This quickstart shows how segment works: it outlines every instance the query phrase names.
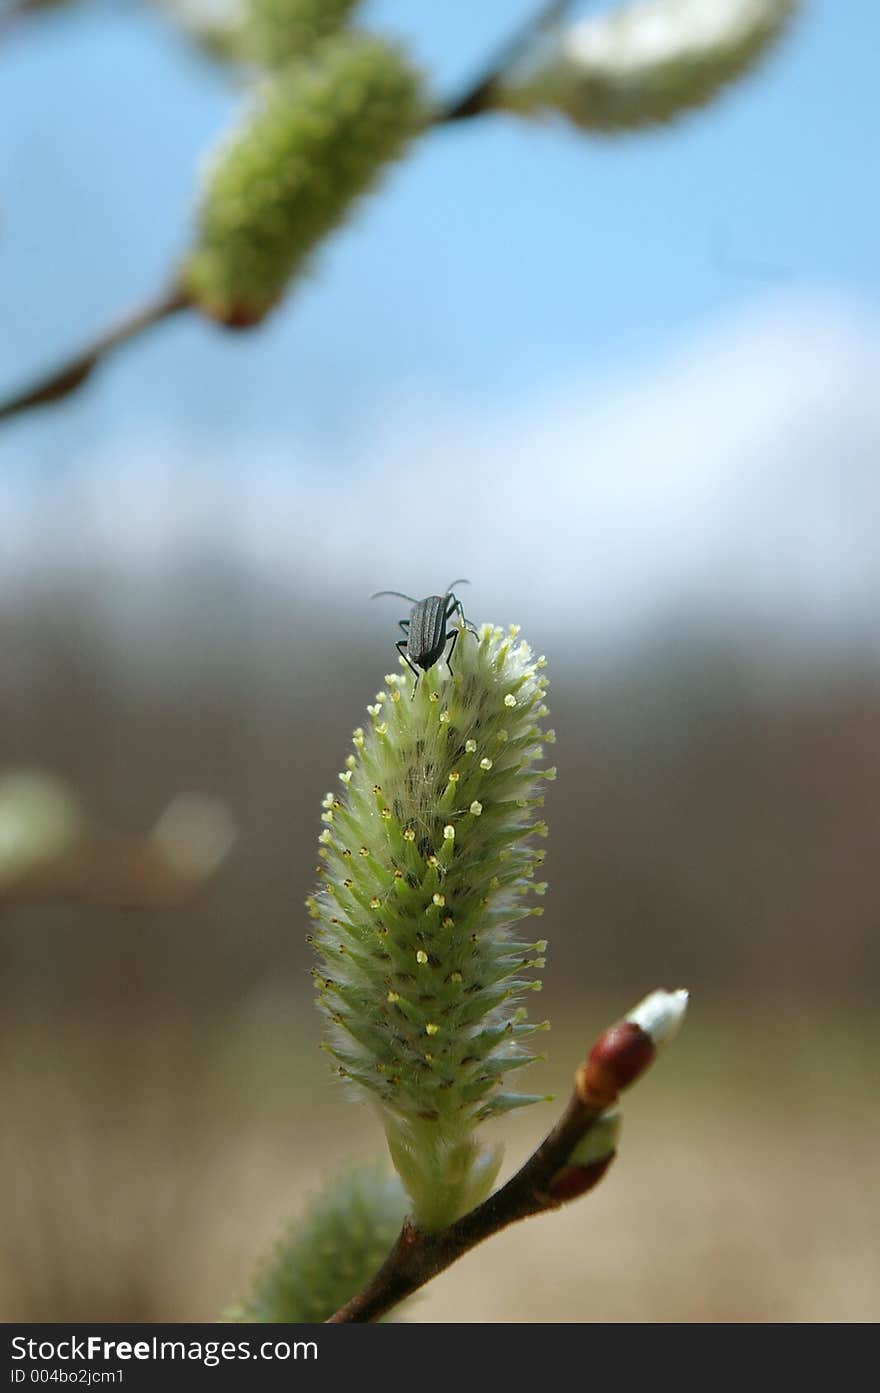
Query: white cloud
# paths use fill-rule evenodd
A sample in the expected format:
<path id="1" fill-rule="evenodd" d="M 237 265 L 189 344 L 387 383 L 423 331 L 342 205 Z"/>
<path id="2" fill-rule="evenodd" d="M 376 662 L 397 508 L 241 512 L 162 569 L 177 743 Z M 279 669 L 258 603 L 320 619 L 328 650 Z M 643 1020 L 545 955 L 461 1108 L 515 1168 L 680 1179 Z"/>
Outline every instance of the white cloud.
<path id="1" fill-rule="evenodd" d="M 427 594 L 460 573 L 471 575 L 474 612 L 550 624 L 556 615 L 578 641 L 617 636 L 675 604 L 724 605 L 835 622 L 875 607 L 880 589 L 880 322 L 852 304 L 819 295 L 775 298 L 699 333 L 663 358 L 601 380 L 588 374 L 504 409 L 435 398 L 408 388 L 351 431 L 345 456 L 329 458 L 289 440 L 247 438 L 231 442 L 220 460 L 213 445 L 159 435 L 114 440 L 100 457 L 75 465 L 41 511 L 41 530 L 23 547 L 20 528 L 33 508 L 23 476 L 0 482 L 3 553 L 19 567 L 99 558 L 137 567 L 160 565 L 196 546 L 221 546 L 313 594 L 343 599 L 384 586 Z"/>

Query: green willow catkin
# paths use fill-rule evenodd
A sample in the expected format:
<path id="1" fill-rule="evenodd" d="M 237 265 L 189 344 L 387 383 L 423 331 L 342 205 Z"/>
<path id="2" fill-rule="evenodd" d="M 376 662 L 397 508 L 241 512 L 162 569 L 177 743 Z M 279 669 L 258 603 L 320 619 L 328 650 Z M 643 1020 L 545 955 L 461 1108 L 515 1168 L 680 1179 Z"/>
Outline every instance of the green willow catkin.
<path id="1" fill-rule="evenodd" d="M 307 54 L 322 40 L 344 28 L 360 0 L 247 0 L 242 27 L 242 48 L 245 55 L 253 61 L 269 69 L 281 67 L 292 60 Z"/>
<path id="2" fill-rule="evenodd" d="M 196 246 L 181 271 L 181 284 L 197 309 L 230 326 L 256 324 L 275 305 L 323 238 L 342 221 L 356 198 L 375 185 L 384 166 L 399 155 L 425 118 L 419 77 L 397 47 L 380 40 L 344 35 L 322 42 L 315 53 L 266 80 L 239 128 L 216 154 L 207 176 L 199 215 Z"/>
<path id="3" fill-rule="evenodd" d="M 369 710 L 370 724 L 358 730 L 337 791 L 324 799 L 319 888 L 308 903 L 315 925 L 312 940 L 320 956 L 319 1003 L 333 1027 L 327 1045 L 341 1075 L 379 1104 L 394 1162 L 413 1200 L 415 1222 L 426 1228 L 442 1227 L 481 1200 L 492 1185 L 500 1159 L 497 1148 L 484 1148 L 474 1134 L 479 1123 L 538 1099 L 504 1089 L 505 1074 L 536 1059 L 522 1044 L 539 1026 L 527 1024 L 518 999 L 541 984 L 527 974 L 543 965 L 544 944 L 516 932 L 515 926 L 541 912 L 529 899 L 546 888 L 532 879 L 544 856 L 531 842 L 547 832 L 540 815 L 542 782 L 556 771 L 537 767 L 553 731 L 543 731 L 544 662 L 510 632 L 484 624 L 478 635 L 459 633 L 451 678 L 443 660 L 423 675 L 411 700 L 412 676 L 393 673 Z"/>
<path id="4" fill-rule="evenodd" d="M 258 1270 L 249 1300 L 226 1315 L 227 1320 L 250 1323 L 321 1323 L 358 1292 L 380 1267 L 399 1231 L 406 1211 L 406 1198 L 397 1179 L 375 1165 L 344 1174 L 313 1201 L 303 1219 L 293 1223 Z"/>

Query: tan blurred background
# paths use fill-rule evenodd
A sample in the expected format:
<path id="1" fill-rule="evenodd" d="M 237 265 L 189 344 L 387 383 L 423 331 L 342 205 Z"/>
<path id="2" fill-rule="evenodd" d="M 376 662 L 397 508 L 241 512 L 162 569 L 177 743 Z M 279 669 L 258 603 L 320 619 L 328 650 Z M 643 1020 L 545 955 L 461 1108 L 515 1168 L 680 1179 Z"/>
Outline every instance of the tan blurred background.
<path id="1" fill-rule="evenodd" d="M 590 149 L 571 133 L 494 123 L 420 148 L 354 230 L 336 240 L 297 300 L 251 340 L 181 323 L 133 348 L 73 402 L 5 428 L 0 444 L 0 865 L 23 827 L 2 783 L 23 776 L 58 841 L 53 863 L 0 878 L 0 1318 L 10 1321 L 211 1320 L 244 1295 L 256 1261 L 326 1172 L 383 1150 L 379 1124 L 331 1080 L 312 1003 L 302 903 L 312 884 L 321 800 L 393 655 L 397 610 L 365 599 L 383 585 L 424 594 L 464 571 L 469 618 L 513 622 L 548 660 L 559 779 L 548 791 L 548 963 L 539 1012 L 552 1018 L 548 1058 L 529 1082 L 561 1094 L 595 1033 L 657 985 L 690 987 L 693 1009 L 680 1040 L 626 1102 L 621 1154 L 603 1185 L 583 1203 L 495 1238 L 430 1287 L 410 1320 L 870 1321 L 880 1317 L 878 1046 L 880 796 L 878 286 L 880 211 L 865 102 L 876 10 L 816 3 L 779 59 L 725 103 L 671 133 Z M 224 122 L 236 91 L 144 7 L 83 4 L 0 41 L 2 381 L 21 381 L 160 276 L 181 247 L 196 155 Z M 452 83 L 510 24 L 510 5 L 414 7 L 389 0 L 366 11 L 410 39 L 439 82 Z M 511 1169 L 552 1122 L 548 1104 L 504 1124 Z"/>
<path id="2" fill-rule="evenodd" d="M 546 931 L 551 947 L 541 1007 L 553 1020 L 549 1063 L 534 1070 L 536 1087 L 565 1091 L 572 1067 L 597 1030 L 654 985 L 690 985 L 693 1013 L 678 1044 L 627 1102 L 622 1154 L 604 1186 L 575 1210 L 496 1239 L 435 1285 L 415 1315 L 427 1319 L 657 1320 L 872 1319 L 877 1317 L 876 862 L 868 833 L 877 806 L 880 706 L 873 675 L 814 667 L 789 687 L 761 692 L 762 661 L 737 650 L 729 647 L 644 657 L 593 681 L 562 661 L 552 665 L 559 780 L 551 789 Z M 208 1319 L 240 1296 L 255 1260 L 327 1167 L 380 1151 L 379 1125 L 334 1084 L 318 1046 L 300 904 L 312 881 L 318 808 L 362 705 L 381 676 L 383 636 L 370 646 L 348 616 L 332 611 L 317 629 L 314 615 L 255 593 L 240 579 L 247 603 L 234 619 L 204 594 L 174 620 L 178 641 L 155 658 L 149 689 L 130 683 L 127 647 L 141 642 L 137 630 L 109 645 L 94 623 L 95 597 L 86 586 L 21 607 L 3 629 L 2 723 L 20 759 L 50 767 L 74 784 L 103 824 L 130 835 L 152 822 L 170 788 L 209 787 L 239 818 L 239 842 L 216 876 L 194 899 L 176 906 L 120 907 L 51 892 L 3 904 L 2 1046 L 4 1239 L 0 1295 L 5 1319 Z M 549 1105 L 509 1125 L 511 1165 L 551 1121 Z"/>

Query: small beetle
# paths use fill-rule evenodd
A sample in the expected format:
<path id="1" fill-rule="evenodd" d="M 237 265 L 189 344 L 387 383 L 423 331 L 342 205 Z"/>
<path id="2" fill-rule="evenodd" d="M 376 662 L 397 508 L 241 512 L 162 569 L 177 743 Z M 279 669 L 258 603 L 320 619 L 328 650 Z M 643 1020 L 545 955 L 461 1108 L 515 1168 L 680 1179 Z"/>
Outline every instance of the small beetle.
<path id="1" fill-rule="evenodd" d="M 409 619 L 397 621 L 407 637 L 398 641 L 395 646 L 417 678 L 412 693 L 414 698 L 420 676 L 419 668 L 426 672 L 442 658 L 448 638 L 447 625 L 453 614 L 459 614 L 461 623 L 451 634 L 451 641 L 446 659 L 450 674 L 453 675 L 450 659 L 462 626 L 476 634 L 476 629 L 465 617 L 462 605 L 454 593 L 453 587 L 458 584 L 468 584 L 467 579 L 461 578 L 450 583 L 443 595 L 431 595 L 421 600 L 393 591 L 380 591 L 369 597 L 394 596 L 409 601 L 412 606 Z"/>

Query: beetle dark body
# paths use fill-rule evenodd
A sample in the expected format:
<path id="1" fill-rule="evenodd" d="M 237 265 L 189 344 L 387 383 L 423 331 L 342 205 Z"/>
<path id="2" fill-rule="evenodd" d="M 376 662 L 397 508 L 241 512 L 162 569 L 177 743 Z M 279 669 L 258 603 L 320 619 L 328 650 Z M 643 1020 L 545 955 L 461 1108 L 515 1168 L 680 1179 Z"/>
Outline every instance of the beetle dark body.
<path id="1" fill-rule="evenodd" d="M 397 621 L 406 636 L 395 645 L 415 675 L 414 697 L 420 675 L 419 669 L 426 672 L 442 658 L 448 641 L 449 645 L 446 660 L 451 676 L 453 672 L 450 660 L 462 627 L 476 633 L 474 627 L 465 617 L 463 607 L 453 591 L 453 586 L 468 581 L 460 579 L 451 583 L 444 594 L 428 596 L 421 600 L 393 591 L 376 592 L 371 598 L 387 595 L 391 595 L 408 600 L 412 606 L 409 619 Z M 456 614 L 460 615 L 460 625 L 450 634 L 447 630 L 448 621 Z"/>

